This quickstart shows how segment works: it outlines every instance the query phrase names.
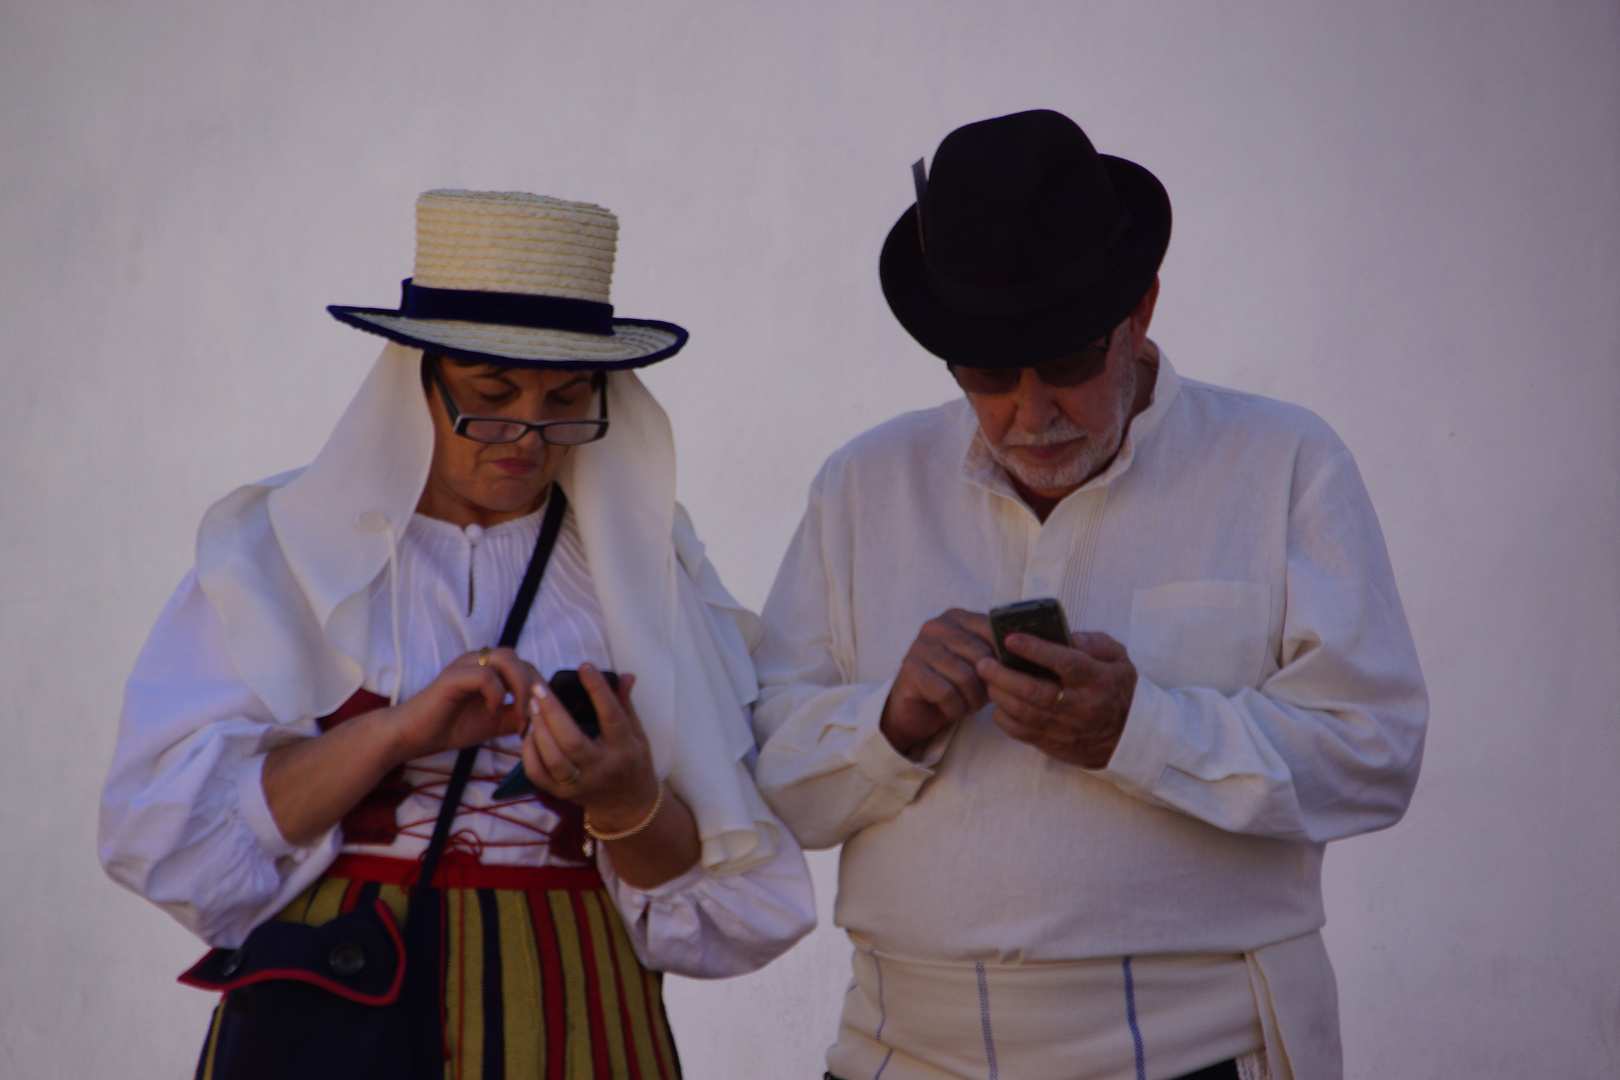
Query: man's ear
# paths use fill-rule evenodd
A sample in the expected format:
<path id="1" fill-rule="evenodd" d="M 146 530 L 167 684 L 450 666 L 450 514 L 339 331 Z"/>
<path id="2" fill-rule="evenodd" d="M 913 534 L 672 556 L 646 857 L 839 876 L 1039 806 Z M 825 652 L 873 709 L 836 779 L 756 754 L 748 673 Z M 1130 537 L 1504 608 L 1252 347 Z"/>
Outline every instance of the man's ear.
<path id="1" fill-rule="evenodd" d="M 1153 316 L 1160 287 L 1160 278 L 1156 275 L 1151 285 L 1127 320 L 1129 327 L 1133 356 L 1140 356 L 1145 344 L 1149 327 Z"/>

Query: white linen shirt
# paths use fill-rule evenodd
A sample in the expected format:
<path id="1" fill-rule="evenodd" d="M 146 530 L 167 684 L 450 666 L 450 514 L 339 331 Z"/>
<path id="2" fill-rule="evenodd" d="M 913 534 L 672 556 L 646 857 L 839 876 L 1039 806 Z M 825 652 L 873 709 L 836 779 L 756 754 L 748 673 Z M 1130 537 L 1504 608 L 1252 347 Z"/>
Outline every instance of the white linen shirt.
<path id="1" fill-rule="evenodd" d="M 760 790 L 808 848 L 843 845 L 835 919 L 863 950 L 929 964 L 985 965 L 1077 961 L 1142 954 L 1241 954 L 1313 933 L 1324 923 L 1319 875 L 1325 842 L 1392 825 L 1405 811 L 1419 768 L 1427 708 L 1424 686 L 1375 515 L 1349 451 L 1322 421 L 1302 408 L 1180 379 L 1161 354 L 1152 404 L 1134 419 L 1115 461 L 1039 521 L 989 454 L 970 405 L 962 399 L 885 422 L 833 454 L 812 484 L 807 510 L 764 609 L 765 640 L 755 655 L 762 691 L 755 712 Z M 1087 770 L 1061 763 L 1001 733 L 985 708 L 936 736 L 912 759 L 894 751 L 878 724 L 899 665 L 924 622 L 953 607 L 982 612 L 1001 603 L 1057 596 L 1074 630 L 1103 631 L 1125 644 L 1139 677 L 1122 736 L 1107 769 Z M 1331 1004 L 1332 980 L 1319 946 L 1295 949 L 1315 974 Z"/>
<path id="2" fill-rule="evenodd" d="M 156 903 L 212 945 L 233 946 L 311 881 L 311 860 L 323 867 L 343 851 L 415 860 L 425 849 L 441 802 L 426 793 L 411 794 L 396 810 L 402 833 L 387 846 L 344 843 L 340 827 L 305 849 L 283 839 L 264 799 L 260 776 L 265 754 L 276 745 L 319 733 L 314 719 L 281 727 L 237 674 L 225 645 L 223 626 L 193 574 L 187 576 L 160 617 L 128 683 L 116 753 L 103 796 L 100 841 L 102 863 L 116 880 Z M 362 686 L 386 697 L 399 688 L 401 701 L 424 688 L 455 657 L 497 641 L 539 534 L 541 513 L 489 528 L 465 528 L 416 514 L 400 538 L 396 567 L 404 679 L 395 658 L 387 572 L 371 588 L 371 641 Z M 810 883 L 798 847 L 784 828 L 774 857 L 740 874 L 713 874 L 700 865 L 664 885 L 641 891 L 621 881 L 604 852 L 596 860 L 640 956 L 649 967 L 701 977 L 732 975 L 757 968 L 784 950 L 815 925 Z M 515 651 L 545 675 L 586 662 L 613 669 L 589 566 L 570 510 Z M 495 740 L 480 750 L 455 823 L 456 836 L 488 865 L 578 865 L 553 857 L 542 835 L 556 825 L 556 815 L 533 797 L 496 805 L 490 794 L 519 759 L 521 735 Z M 407 763 L 405 777 L 415 787 L 441 793 L 457 754 L 451 751 Z"/>

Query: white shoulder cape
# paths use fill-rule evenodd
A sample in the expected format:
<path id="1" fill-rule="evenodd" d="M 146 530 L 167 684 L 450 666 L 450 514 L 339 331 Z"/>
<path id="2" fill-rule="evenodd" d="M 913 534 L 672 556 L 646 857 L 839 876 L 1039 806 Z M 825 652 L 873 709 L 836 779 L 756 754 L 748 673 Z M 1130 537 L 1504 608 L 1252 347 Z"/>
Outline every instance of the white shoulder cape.
<path id="1" fill-rule="evenodd" d="M 713 872 L 736 872 L 769 858 L 776 848 L 776 822 L 754 787 L 745 761 L 753 743 L 745 710 L 758 694 L 750 653 L 762 636 L 759 620 L 728 594 L 675 498 L 674 445 L 667 416 L 633 372 L 609 374 L 610 434 L 602 441 L 577 448 L 557 478 L 570 498 L 590 566 L 616 667 L 638 677 L 632 696 L 659 774 L 693 811 L 702 841 L 702 863 Z M 420 352 L 390 343 L 385 349 L 316 459 L 307 468 L 239 488 L 209 509 L 198 532 L 196 577 L 225 626 L 228 648 L 242 678 L 282 724 L 331 713 L 360 686 L 370 636 L 369 589 L 389 568 L 391 548 L 411 517 L 427 478 L 434 436 L 419 374 Z"/>

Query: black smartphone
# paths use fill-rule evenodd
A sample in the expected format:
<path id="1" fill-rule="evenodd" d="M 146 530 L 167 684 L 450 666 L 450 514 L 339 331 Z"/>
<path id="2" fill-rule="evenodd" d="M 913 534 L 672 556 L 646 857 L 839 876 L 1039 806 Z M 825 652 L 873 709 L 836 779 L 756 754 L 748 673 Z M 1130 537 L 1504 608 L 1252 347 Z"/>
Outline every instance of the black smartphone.
<path id="1" fill-rule="evenodd" d="M 547 681 L 551 690 L 555 693 L 585 735 L 595 739 L 600 737 L 600 721 L 593 703 L 579 676 L 577 669 L 563 669 L 554 673 Z M 612 690 L 617 691 L 619 679 L 614 671 L 602 671 L 601 674 Z"/>
<path id="2" fill-rule="evenodd" d="M 554 673 L 547 681 L 551 690 L 568 711 L 583 733 L 594 739 L 600 737 L 600 721 L 594 705 L 576 669 L 563 669 Z M 495 790 L 492 796 L 497 802 L 526 795 L 539 790 L 529 779 L 520 761 Z M 618 686 L 618 675 L 612 671 L 600 671 L 610 688 L 616 691 Z"/>
<path id="3" fill-rule="evenodd" d="M 988 613 L 996 659 L 1010 669 L 1054 682 L 1059 681 L 1058 675 L 1050 669 L 1008 651 L 1005 646 L 1005 638 L 1011 633 L 1023 633 L 1068 647 L 1072 647 L 1067 621 L 1059 601 L 1051 597 L 1017 602 L 992 609 Z"/>

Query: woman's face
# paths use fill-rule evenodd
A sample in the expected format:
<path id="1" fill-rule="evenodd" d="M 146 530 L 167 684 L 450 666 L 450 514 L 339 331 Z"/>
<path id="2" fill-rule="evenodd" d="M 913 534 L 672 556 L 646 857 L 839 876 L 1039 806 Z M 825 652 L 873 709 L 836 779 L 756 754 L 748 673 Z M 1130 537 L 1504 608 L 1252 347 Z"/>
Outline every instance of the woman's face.
<path id="1" fill-rule="evenodd" d="M 512 443 L 482 443 L 455 433 L 438 389 L 430 377 L 426 391 L 436 437 L 430 474 L 417 508 L 418 512 L 462 526 L 477 524 L 486 527 L 527 515 L 539 507 L 556 472 L 572 448 L 545 443 L 534 430 Z M 441 359 L 434 361 L 451 396 L 462 415 L 499 417 L 533 422 L 593 417 L 596 398 L 590 372 L 511 368 Z"/>

